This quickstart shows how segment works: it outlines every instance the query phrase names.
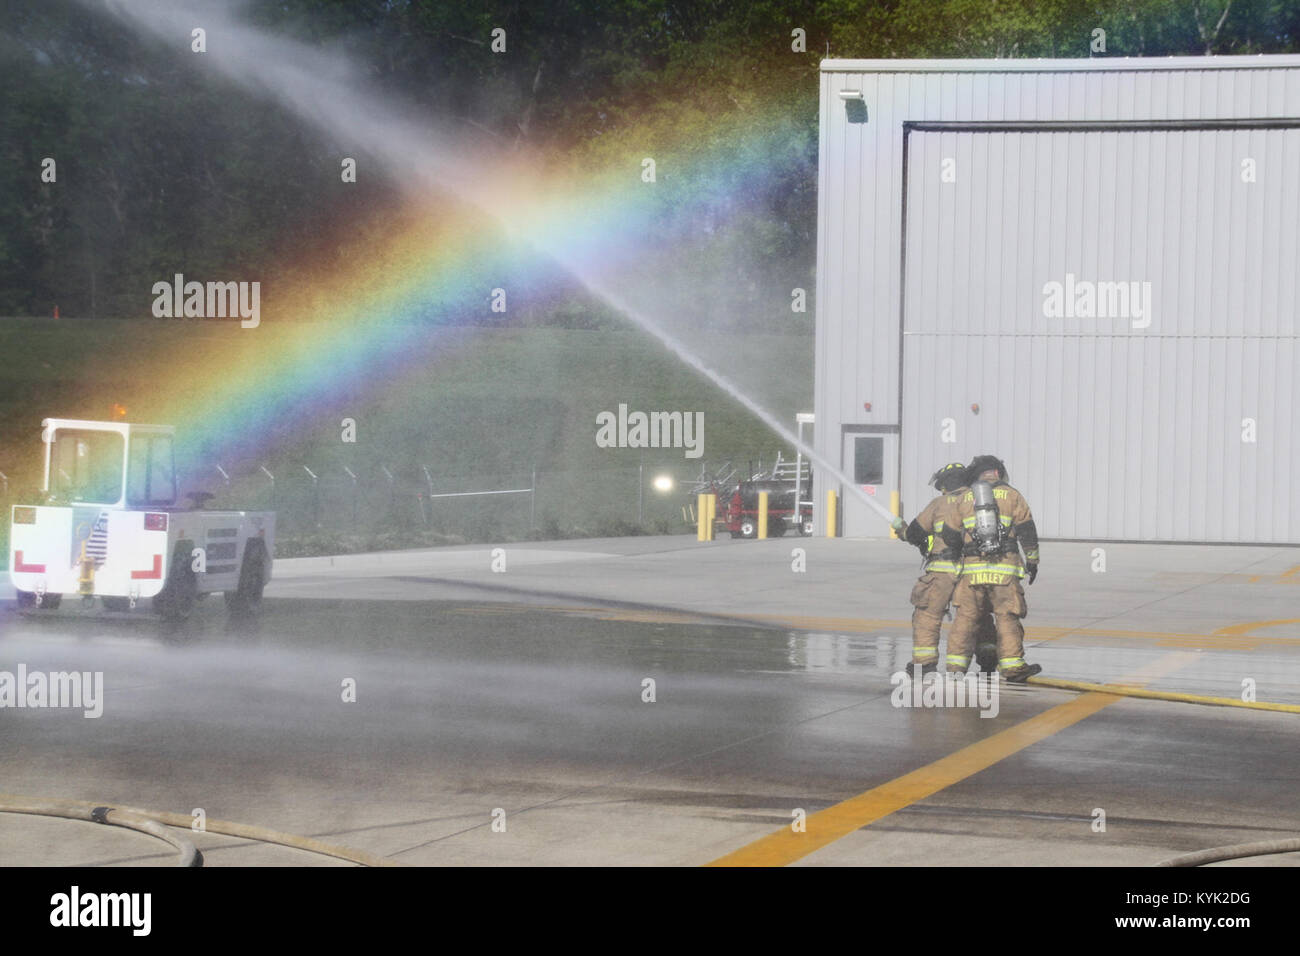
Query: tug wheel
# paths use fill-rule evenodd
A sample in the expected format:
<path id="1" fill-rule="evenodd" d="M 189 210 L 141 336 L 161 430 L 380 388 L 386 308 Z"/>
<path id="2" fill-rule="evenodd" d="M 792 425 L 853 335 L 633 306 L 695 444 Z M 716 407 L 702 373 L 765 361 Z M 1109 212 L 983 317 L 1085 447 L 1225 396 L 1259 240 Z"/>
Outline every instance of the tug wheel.
<path id="1" fill-rule="evenodd" d="M 229 612 L 233 615 L 250 615 L 255 613 L 261 608 L 265 583 L 264 573 L 265 561 L 265 548 L 259 543 L 250 542 L 247 546 L 245 556 L 241 568 L 237 591 L 226 591 L 223 596 Z"/>
<path id="2" fill-rule="evenodd" d="M 153 609 L 167 622 L 178 622 L 186 620 L 191 616 L 197 600 L 197 581 L 188 556 L 188 551 L 183 548 L 178 548 L 163 589 L 153 600 Z"/>

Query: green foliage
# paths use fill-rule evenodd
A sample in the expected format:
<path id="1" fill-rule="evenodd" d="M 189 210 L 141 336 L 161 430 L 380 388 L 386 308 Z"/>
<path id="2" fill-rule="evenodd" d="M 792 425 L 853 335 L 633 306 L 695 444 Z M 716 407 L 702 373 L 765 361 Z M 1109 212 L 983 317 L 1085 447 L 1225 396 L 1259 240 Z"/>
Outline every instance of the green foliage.
<path id="1" fill-rule="evenodd" d="M 527 154 L 582 183 L 652 154 L 665 164 L 664 204 L 650 239 L 665 242 L 696 238 L 689 259 L 696 270 L 730 274 L 735 307 L 713 321 L 725 328 L 790 286 L 789 272 L 810 275 L 814 258 L 817 62 L 826 52 L 839 57 L 1088 56 L 1093 30 L 1106 30 L 1108 56 L 1284 52 L 1300 49 L 1300 5 L 1290 0 L 761 0 L 541 0 L 455 4 L 417 0 L 252 0 L 243 11 L 257 25 L 361 63 L 380 89 L 477 139 Z M 276 107 L 207 73 L 195 57 L 141 37 L 100 6 L 71 0 L 5 0 L 0 7 L 0 252 L 0 314 L 48 315 L 56 304 L 65 315 L 129 317 L 146 313 L 151 283 L 176 272 L 205 277 L 273 278 L 293 257 L 319 262 L 339 253 L 319 240 L 397 200 L 391 188 L 370 177 L 339 191 L 337 148 Z M 743 216 L 697 196 L 673 206 L 672 176 L 726 169 L 717 157 L 760 134 L 772 179 L 748 194 L 743 163 L 718 190 L 748 198 Z M 526 323 L 604 329 L 616 320 L 587 305 L 553 299 L 527 316 Z M 58 160 L 58 185 L 39 182 L 40 160 Z M 506 29 L 507 53 L 495 54 L 487 46 L 494 28 Z M 791 51 L 791 31 L 806 31 L 806 53 Z M 694 232 L 682 233 L 683 213 L 695 214 Z"/>

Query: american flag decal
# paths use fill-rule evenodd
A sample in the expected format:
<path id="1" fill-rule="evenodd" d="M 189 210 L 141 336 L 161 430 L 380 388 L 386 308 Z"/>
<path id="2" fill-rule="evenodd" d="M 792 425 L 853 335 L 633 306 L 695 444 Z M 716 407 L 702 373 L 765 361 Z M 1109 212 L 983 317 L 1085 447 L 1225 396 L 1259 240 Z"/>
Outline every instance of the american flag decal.
<path id="1" fill-rule="evenodd" d="M 101 568 L 105 561 L 108 547 L 108 528 L 109 512 L 100 510 L 92 521 L 81 521 L 74 528 L 72 561 L 75 568 L 80 559 L 82 541 L 85 542 L 86 555 L 92 560 L 96 569 Z"/>
<path id="2" fill-rule="evenodd" d="M 91 533 L 87 542 L 86 552 L 88 557 L 92 558 L 97 569 L 101 567 L 106 559 L 108 543 L 108 512 L 100 512 L 94 523 Z"/>

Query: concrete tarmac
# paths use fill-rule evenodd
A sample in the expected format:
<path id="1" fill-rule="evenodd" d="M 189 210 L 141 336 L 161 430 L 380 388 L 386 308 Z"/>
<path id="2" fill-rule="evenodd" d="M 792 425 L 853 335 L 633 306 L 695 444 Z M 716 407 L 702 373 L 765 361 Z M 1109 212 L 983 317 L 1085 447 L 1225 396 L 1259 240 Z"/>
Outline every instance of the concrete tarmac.
<path id="1" fill-rule="evenodd" d="M 231 624 L 219 598 L 205 601 L 183 629 L 165 630 L 147 612 L 104 616 L 67 598 L 58 612 L 0 611 L 0 670 L 103 672 L 103 716 L 68 708 L 0 708 L 0 791 L 205 815 L 341 843 L 410 864 L 698 865 L 750 848 L 760 862 L 806 865 L 1143 865 L 1206 847 L 1300 837 L 1298 714 L 1083 694 L 1045 687 L 1000 688 L 994 717 L 975 707 L 900 707 L 893 677 L 910 655 L 907 595 L 918 570 L 914 551 L 897 542 L 792 538 L 704 543 L 678 536 L 523 544 L 277 561 L 263 614 L 253 624 Z M 1041 577 L 1029 588 L 1028 653 L 1051 676 L 1206 696 L 1300 704 L 1300 549 L 1046 543 Z M 165 865 L 172 851 L 144 835 L 90 824 L 0 813 L 0 864 Z M 194 833 L 210 865 L 339 865 L 343 862 L 265 843 Z M 761 849 L 803 816 L 816 840 Z M 897 799 L 898 781 L 922 771 L 933 791 L 918 799 Z M 1245 865 L 1295 865 L 1297 854 L 1244 860 Z M 1006 732 L 1031 741 L 994 753 Z"/>

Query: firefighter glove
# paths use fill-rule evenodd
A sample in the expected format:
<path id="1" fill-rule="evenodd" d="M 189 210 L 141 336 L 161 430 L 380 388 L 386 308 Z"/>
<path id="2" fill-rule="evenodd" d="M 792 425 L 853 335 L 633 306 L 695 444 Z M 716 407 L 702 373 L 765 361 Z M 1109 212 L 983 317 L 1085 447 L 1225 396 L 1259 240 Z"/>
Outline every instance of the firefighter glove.
<path id="1" fill-rule="evenodd" d="M 1031 562 L 1026 565 L 1026 569 L 1028 574 L 1028 583 L 1032 585 L 1036 578 L 1039 566 L 1037 562 Z"/>

